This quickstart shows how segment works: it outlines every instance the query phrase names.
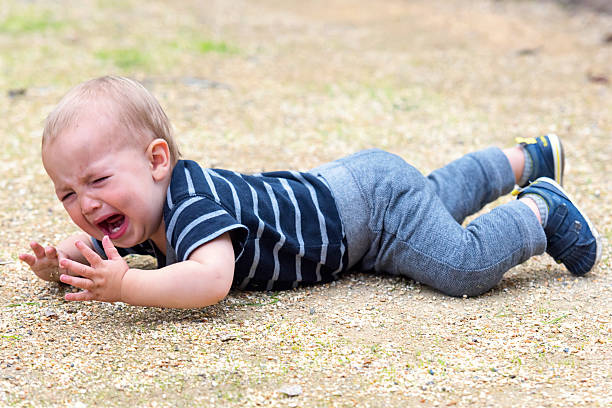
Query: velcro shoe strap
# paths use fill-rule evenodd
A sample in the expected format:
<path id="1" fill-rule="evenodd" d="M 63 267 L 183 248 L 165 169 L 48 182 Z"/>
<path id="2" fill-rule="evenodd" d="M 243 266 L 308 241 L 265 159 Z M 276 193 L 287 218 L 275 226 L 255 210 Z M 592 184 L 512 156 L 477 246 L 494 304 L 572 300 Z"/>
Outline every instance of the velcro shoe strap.
<path id="1" fill-rule="evenodd" d="M 566 217 L 569 211 L 565 204 L 561 204 L 549 215 L 546 226 L 546 230 L 550 231 L 555 234 L 559 228 L 562 224 Z"/>
<path id="2" fill-rule="evenodd" d="M 564 233 L 563 236 L 555 235 L 555 239 L 548 248 L 548 252 L 552 255 L 555 260 L 564 260 L 566 256 L 570 254 L 579 238 L 579 229 L 575 228 L 575 226 L 571 226 L 569 230 Z"/>

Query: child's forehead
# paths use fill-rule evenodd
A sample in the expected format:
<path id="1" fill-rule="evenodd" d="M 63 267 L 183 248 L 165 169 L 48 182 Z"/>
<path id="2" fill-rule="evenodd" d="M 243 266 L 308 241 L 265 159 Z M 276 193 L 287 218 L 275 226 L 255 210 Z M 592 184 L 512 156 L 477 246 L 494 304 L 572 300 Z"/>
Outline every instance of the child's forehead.
<path id="1" fill-rule="evenodd" d="M 94 131 L 89 134 L 87 127 L 83 126 L 84 132 L 66 132 L 60 135 L 43 148 L 42 154 L 43 164 L 49 174 L 64 174 L 68 172 L 83 179 L 87 179 L 110 165 L 128 164 L 146 155 L 145 149 L 141 149 L 139 144 L 129 139 L 123 138 L 113 133 L 109 134 L 102 132 L 98 133 Z"/>
<path id="2" fill-rule="evenodd" d="M 55 145 L 71 144 L 80 140 L 88 143 L 95 144 L 101 143 L 105 150 L 112 151 L 128 146 L 132 147 L 135 145 L 144 145 L 146 142 L 143 137 L 143 132 L 125 124 L 120 120 L 118 116 L 94 110 L 86 110 L 78 113 L 72 122 L 68 124 L 43 146 L 43 151 Z"/>

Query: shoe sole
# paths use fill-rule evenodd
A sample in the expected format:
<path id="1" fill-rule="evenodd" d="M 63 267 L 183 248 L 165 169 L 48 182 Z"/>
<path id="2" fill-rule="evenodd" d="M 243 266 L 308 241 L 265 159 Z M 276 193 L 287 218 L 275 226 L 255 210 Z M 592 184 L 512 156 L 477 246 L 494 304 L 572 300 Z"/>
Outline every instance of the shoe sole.
<path id="1" fill-rule="evenodd" d="M 563 147 L 559 137 L 555 134 L 547 134 L 551 147 L 553 153 L 554 169 L 554 178 L 559 185 L 563 185 L 563 177 L 565 160 Z"/>
<path id="2" fill-rule="evenodd" d="M 594 226 L 590 220 L 586 215 L 580 208 L 573 199 L 556 181 L 546 177 L 543 177 L 538 179 L 538 180 L 546 182 L 552 185 L 564 194 L 572 203 L 576 208 L 583 218 L 584 218 L 596 241 L 596 258 L 594 263 L 590 269 L 585 274 L 589 272 L 595 268 L 601 259 L 602 253 L 601 237 L 597 230 Z"/>

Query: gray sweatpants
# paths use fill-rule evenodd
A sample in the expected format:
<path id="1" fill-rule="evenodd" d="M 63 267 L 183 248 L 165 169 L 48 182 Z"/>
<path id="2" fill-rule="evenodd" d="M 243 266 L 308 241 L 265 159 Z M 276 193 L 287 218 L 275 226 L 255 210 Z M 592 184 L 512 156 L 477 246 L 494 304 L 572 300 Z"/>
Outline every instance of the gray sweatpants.
<path id="1" fill-rule="evenodd" d="M 321 175 L 328 183 L 336 200 L 347 238 L 349 267 L 403 275 L 433 287 L 451 296 L 474 295 L 482 294 L 497 284 L 506 271 L 534 255 L 543 253 L 546 248 L 546 239 L 543 229 L 530 209 L 522 203 L 515 201 L 499 206 L 475 219 L 464 228 L 461 224 L 465 217 L 478 211 L 486 204 L 511 191 L 514 185 L 514 176 L 508 160 L 500 149 L 491 148 L 466 155 L 425 177 L 420 172 L 396 155 L 376 149 L 363 151 L 313 169 L 313 173 Z"/>

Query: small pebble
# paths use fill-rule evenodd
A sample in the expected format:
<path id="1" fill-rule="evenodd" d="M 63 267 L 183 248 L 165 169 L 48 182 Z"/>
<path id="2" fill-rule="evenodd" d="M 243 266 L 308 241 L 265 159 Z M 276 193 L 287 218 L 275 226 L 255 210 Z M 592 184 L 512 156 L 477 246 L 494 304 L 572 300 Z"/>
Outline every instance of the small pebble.
<path id="1" fill-rule="evenodd" d="M 299 385 L 286 385 L 282 387 L 277 391 L 280 393 L 290 397 L 293 397 L 301 395 L 303 391 L 301 386 Z"/>
<path id="2" fill-rule="evenodd" d="M 53 310 L 51 309 L 47 309 L 44 311 L 44 315 L 46 318 L 53 319 L 57 319 L 58 317 L 57 313 Z"/>

